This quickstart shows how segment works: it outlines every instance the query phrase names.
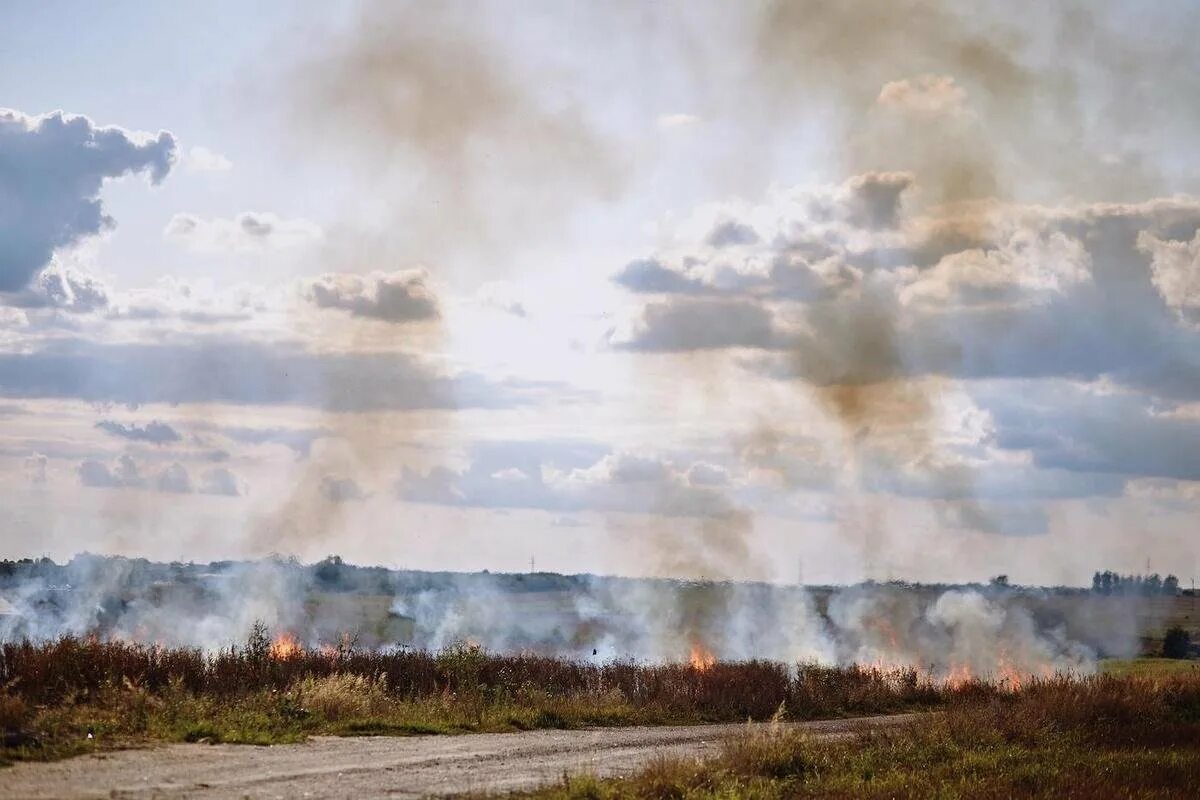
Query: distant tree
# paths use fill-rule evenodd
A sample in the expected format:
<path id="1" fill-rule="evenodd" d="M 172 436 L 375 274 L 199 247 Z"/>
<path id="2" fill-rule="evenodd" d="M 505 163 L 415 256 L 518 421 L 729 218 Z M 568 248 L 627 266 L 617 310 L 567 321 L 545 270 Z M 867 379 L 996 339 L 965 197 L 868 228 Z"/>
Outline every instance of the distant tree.
<path id="1" fill-rule="evenodd" d="M 1008 576 L 1005 574 L 1000 574 L 990 579 L 990 585 L 996 588 L 1008 588 L 1010 585 Z"/>
<path id="2" fill-rule="evenodd" d="M 1174 575 L 1169 575 L 1163 580 L 1162 593 L 1171 596 L 1179 595 L 1179 579 Z"/>
<path id="3" fill-rule="evenodd" d="M 1165 658 L 1180 659 L 1188 657 L 1191 645 L 1190 633 L 1179 626 L 1174 626 L 1166 631 L 1163 642 L 1162 654 Z"/>

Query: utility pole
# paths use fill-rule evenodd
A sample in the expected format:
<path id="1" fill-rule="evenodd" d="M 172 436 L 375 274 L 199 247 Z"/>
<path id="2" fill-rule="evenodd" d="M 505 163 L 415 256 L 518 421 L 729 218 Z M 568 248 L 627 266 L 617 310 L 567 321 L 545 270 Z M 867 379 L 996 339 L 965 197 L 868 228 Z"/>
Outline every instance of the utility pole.
<path id="1" fill-rule="evenodd" d="M 530 574 L 533 574 L 535 571 L 535 560 L 532 554 L 530 557 Z"/>

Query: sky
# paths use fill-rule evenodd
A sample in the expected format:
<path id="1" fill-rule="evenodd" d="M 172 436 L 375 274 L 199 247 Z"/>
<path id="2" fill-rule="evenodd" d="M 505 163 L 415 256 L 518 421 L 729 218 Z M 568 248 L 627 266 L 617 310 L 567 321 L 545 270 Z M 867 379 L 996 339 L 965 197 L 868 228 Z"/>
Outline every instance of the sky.
<path id="1" fill-rule="evenodd" d="M 893 579 L 1087 584 L 1096 569 L 1200 575 L 1200 161 L 1197 151 L 1200 12 L 1181 2 L 962 3 L 910 0 L 611 3 L 93 3 L 0 1 L 0 558 L 104 552 L 178 561 L 285 555 L 424 569 L 584 572 L 822 583 Z"/>

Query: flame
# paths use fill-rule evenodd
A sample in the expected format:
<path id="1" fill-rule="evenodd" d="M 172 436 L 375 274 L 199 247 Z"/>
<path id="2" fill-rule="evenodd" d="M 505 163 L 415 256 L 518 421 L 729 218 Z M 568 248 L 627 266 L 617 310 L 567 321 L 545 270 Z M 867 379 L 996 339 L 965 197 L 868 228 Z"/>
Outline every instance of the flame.
<path id="1" fill-rule="evenodd" d="M 1020 691 L 1022 687 L 1023 683 L 1022 675 L 1016 668 L 1008 658 L 1007 651 L 1001 647 L 998 657 L 997 672 L 1001 686 L 1012 691 Z"/>
<path id="2" fill-rule="evenodd" d="M 301 651 L 301 647 L 295 636 L 285 631 L 275 638 L 270 647 L 269 654 L 272 659 L 279 660 L 284 660 L 296 656 Z"/>
<path id="3" fill-rule="evenodd" d="M 705 671 L 711 668 L 716 662 L 716 658 L 711 651 L 698 642 L 693 642 L 690 649 L 689 663 L 692 668 L 699 671 Z"/>
<path id="4" fill-rule="evenodd" d="M 952 665 L 944 680 L 946 686 L 953 689 L 963 686 L 973 680 L 974 676 L 969 665 L 961 663 Z"/>

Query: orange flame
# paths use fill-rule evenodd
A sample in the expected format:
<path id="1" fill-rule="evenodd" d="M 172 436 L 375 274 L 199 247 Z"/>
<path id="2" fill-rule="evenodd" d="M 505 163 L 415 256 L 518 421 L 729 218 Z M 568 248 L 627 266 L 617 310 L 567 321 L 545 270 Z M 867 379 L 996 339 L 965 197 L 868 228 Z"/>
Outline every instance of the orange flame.
<path id="1" fill-rule="evenodd" d="M 270 647 L 269 654 L 272 659 L 279 660 L 284 660 L 296 656 L 301 651 L 301 647 L 295 636 L 288 632 L 284 632 L 275 638 Z"/>
<path id="2" fill-rule="evenodd" d="M 699 643 L 694 642 L 691 646 L 690 650 L 689 663 L 692 668 L 699 671 L 705 671 L 711 668 L 716 662 L 716 658 L 712 652 Z"/>

